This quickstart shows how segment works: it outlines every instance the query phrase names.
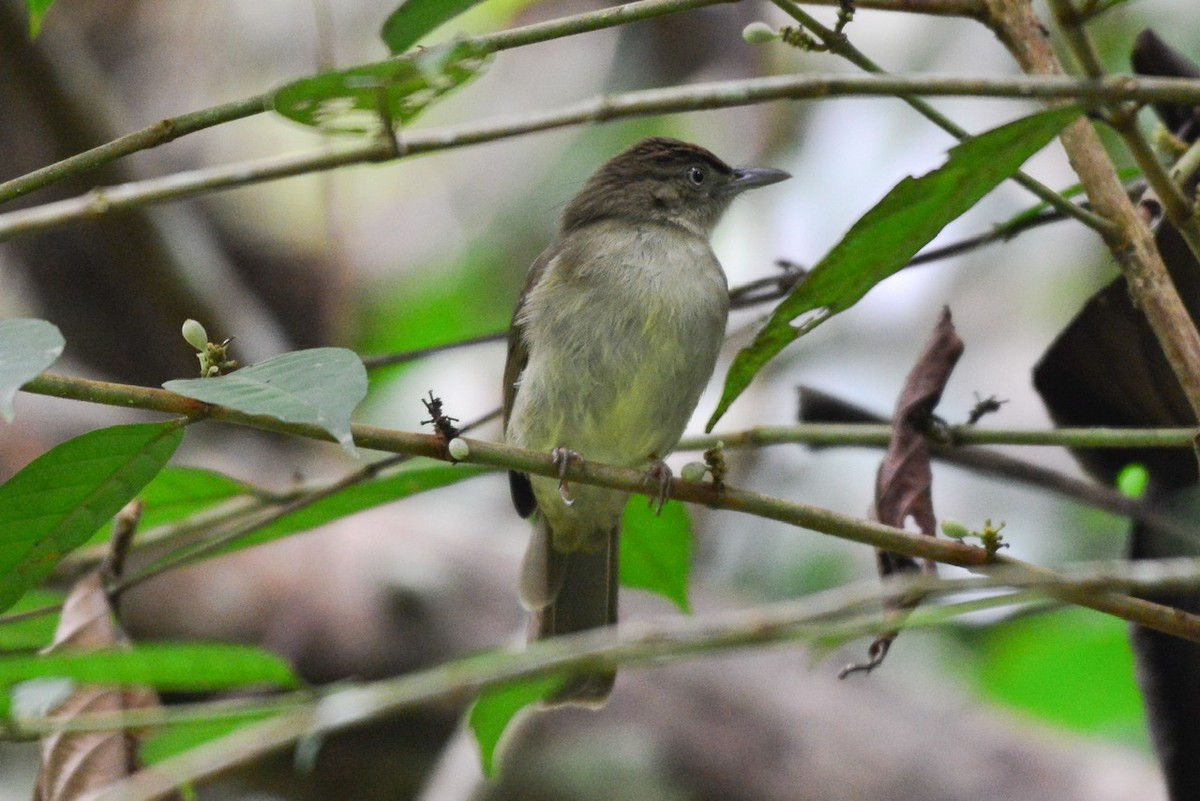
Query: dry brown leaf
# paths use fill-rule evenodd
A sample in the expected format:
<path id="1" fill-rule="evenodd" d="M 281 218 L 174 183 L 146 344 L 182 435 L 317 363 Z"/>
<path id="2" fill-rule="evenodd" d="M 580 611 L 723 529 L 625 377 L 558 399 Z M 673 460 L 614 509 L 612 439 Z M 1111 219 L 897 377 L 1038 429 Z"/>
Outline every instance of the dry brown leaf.
<path id="1" fill-rule="evenodd" d="M 929 445 L 926 435 L 947 382 L 965 347 L 954 328 L 948 307 L 943 312 L 926 346 L 906 380 L 897 404 L 890 443 L 877 475 L 873 516 L 882 523 L 902 529 L 911 518 L 924 535 L 936 536 L 936 524 L 931 495 L 932 476 Z M 912 557 L 887 551 L 877 551 L 878 568 L 883 579 L 896 574 L 917 572 L 923 568 Z M 843 669 L 843 676 L 855 671 L 869 671 L 881 663 L 899 631 L 891 630 L 877 637 L 870 646 L 868 662 Z M 921 596 L 912 594 L 902 597 L 891 597 L 885 603 L 885 609 L 892 620 L 920 604 Z M 934 563 L 925 560 L 923 570 L 928 573 L 937 572 Z"/>
<path id="2" fill-rule="evenodd" d="M 42 759 L 32 801 L 77 801 L 103 788 L 139 769 L 137 754 L 141 733 L 127 730 L 108 730 L 91 732 L 60 732 L 41 738 Z M 116 622 L 104 584 L 104 576 L 114 563 L 120 564 L 119 554 L 105 563 L 109 567 L 87 574 L 75 584 L 65 602 L 53 642 L 44 652 L 83 651 L 129 647 L 129 641 Z M 67 721 L 80 717 L 157 706 L 160 701 L 152 689 L 143 687 L 116 687 L 80 685 L 48 716 Z M 123 549 L 129 543 L 127 533 L 113 536 Z M 132 531 L 139 513 L 126 518 L 124 526 Z"/>

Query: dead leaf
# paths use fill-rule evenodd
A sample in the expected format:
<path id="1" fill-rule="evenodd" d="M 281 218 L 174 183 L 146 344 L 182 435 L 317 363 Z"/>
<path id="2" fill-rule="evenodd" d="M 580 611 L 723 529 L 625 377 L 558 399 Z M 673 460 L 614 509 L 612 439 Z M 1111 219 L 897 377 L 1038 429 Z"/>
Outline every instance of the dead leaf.
<path id="1" fill-rule="evenodd" d="M 63 731 L 43 737 L 41 742 L 42 758 L 32 801 L 76 801 L 127 776 L 139 768 L 137 753 L 142 733 L 129 730 L 106 730 L 82 732 Z M 104 576 L 118 572 L 124 554 L 118 553 L 105 561 L 105 566 L 82 577 L 73 587 L 65 602 L 53 642 L 44 652 L 83 651 L 129 647 L 129 641 L 116 622 L 104 583 Z M 119 687 L 80 685 L 50 714 L 51 718 L 67 721 L 81 717 L 158 706 L 159 700 L 155 691 L 145 687 Z M 114 533 L 113 540 L 119 550 L 128 546 L 129 534 L 136 525 L 141 509 L 137 507 L 133 513 L 122 512 L 118 517 L 118 531 L 124 527 L 130 530 L 125 534 Z"/>
<path id="2" fill-rule="evenodd" d="M 933 420 L 933 413 L 964 347 L 955 330 L 948 307 L 943 312 L 929 341 L 906 380 L 897 404 L 890 443 L 877 475 L 873 516 L 882 523 L 902 529 L 911 518 L 922 533 L 928 536 L 936 536 L 936 524 L 931 495 L 932 476 L 929 444 L 926 435 Z M 923 569 L 913 557 L 886 551 L 877 551 L 878 570 L 884 579 L 896 574 L 916 572 Z M 878 636 L 870 647 L 868 662 L 849 666 L 842 671 L 842 678 L 854 672 L 870 671 L 882 662 L 898 631 L 892 630 Z M 921 595 L 890 596 L 885 602 L 885 612 L 890 620 L 902 616 L 921 602 Z M 936 573 L 935 563 L 925 560 L 923 572 Z"/>

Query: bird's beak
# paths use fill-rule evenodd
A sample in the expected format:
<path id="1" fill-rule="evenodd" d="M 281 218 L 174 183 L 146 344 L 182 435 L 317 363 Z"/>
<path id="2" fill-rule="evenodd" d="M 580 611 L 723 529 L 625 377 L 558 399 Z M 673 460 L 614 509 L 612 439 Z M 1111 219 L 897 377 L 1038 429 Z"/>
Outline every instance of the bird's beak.
<path id="1" fill-rule="evenodd" d="M 736 194 L 746 190 L 773 184 L 791 178 L 790 172 L 772 168 L 748 167 L 750 168 L 735 168 L 732 180 L 727 183 L 724 188 L 727 194 Z"/>

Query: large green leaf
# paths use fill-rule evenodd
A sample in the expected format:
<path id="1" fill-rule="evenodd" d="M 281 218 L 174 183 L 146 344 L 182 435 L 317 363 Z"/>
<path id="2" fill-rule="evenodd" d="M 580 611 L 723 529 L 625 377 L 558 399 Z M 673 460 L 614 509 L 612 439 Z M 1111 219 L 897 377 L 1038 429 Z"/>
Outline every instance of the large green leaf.
<path id="1" fill-rule="evenodd" d="M 387 19 L 381 32 L 382 39 L 393 54 L 402 54 L 423 37 L 441 25 L 478 4 L 482 0 L 405 0 Z"/>
<path id="2" fill-rule="evenodd" d="M 620 582 L 626 586 L 648 590 L 664 596 L 685 612 L 689 612 L 688 590 L 691 562 L 692 534 L 687 510 L 682 503 L 671 501 L 665 504 L 660 515 L 640 496 L 635 496 L 626 507 L 622 525 L 620 552 Z"/>
<path id="3" fill-rule="evenodd" d="M 289 688 L 297 686 L 298 681 L 291 669 L 281 658 L 258 647 L 230 644 L 174 644 L 152 643 L 125 649 L 79 652 L 66 651 L 28 656 L 0 658 L 0 687 L 8 687 L 18 682 L 34 679 L 65 678 L 88 684 L 142 684 L 169 691 L 214 691 L 264 684 Z"/>
<path id="4" fill-rule="evenodd" d="M 90 432 L 61 444 L 34 460 L 0 488 L 0 611 L 5 610 L 46 575 L 71 550 L 77 547 L 139 492 L 167 462 L 183 438 L 184 429 L 178 421 L 164 423 L 115 426 Z"/>
<path id="5" fill-rule="evenodd" d="M 166 389 L 203 402 L 221 405 L 249 414 L 267 416 L 289 423 L 316 425 L 330 434 L 351 454 L 356 453 L 351 433 L 351 414 L 368 390 L 366 372 L 359 357 L 350 350 L 339 348 L 318 348 L 284 354 L 224 376 L 206 378 L 173 380 L 163 384 Z"/>
<path id="6" fill-rule="evenodd" d="M 32 319 L 13 319 L 0 322 L 0 417 L 11 423 L 14 416 L 14 397 L 21 387 L 55 362 L 63 352 L 65 341 L 57 327 L 47 321 Z"/>
<path id="7" fill-rule="evenodd" d="M 487 51 L 469 41 L 450 43 L 392 58 L 386 61 L 320 74 L 285 85 L 274 93 L 271 104 L 278 113 L 297 122 L 331 132 L 362 134 L 376 134 L 382 129 L 382 121 L 385 117 L 392 126 L 409 122 L 432 103 L 478 74 L 486 64 Z"/>
<path id="8" fill-rule="evenodd" d="M 871 288 L 900 269 L 942 230 L 1018 169 L 1031 156 L 1047 144 L 1080 113 L 1077 107 L 1066 107 L 1026 117 L 987 132 L 953 147 L 945 164 L 920 178 L 906 177 L 851 227 L 846 235 L 777 308 L 752 343 L 737 354 L 727 376 L 722 398 L 708 423 L 709 431 L 765 364 L 794 340 L 860 300 Z M 798 327 L 792 323 L 803 315 L 805 319 Z"/>

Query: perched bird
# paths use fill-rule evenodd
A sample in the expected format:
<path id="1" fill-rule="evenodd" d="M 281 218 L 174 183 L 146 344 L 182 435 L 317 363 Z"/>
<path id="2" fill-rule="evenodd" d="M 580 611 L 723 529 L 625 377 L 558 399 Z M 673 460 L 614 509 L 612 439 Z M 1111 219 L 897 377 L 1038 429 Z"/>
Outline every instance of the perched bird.
<path id="1" fill-rule="evenodd" d="M 661 460 L 674 449 L 713 371 L 724 334 L 728 311 L 727 279 L 709 243 L 712 230 L 737 194 L 791 177 L 784 171 L 766 168 L 732 168 L 704 148 L 672 139 L 646 138 L 599 168 L 565 208 L 558 236 L 532 265 L 511 323 L 504 380 L 503 418 L 506 442 L 519 447 L 552 451 L 561 467 L 578 458 L 628 467 L 647 466 L 663 479 L 670 476 Z M 629 495 L 625 492 L 510 471 L 511 498 L 522 517 L 536 513 L 535 528 L 522 568 L 521 598 L 533 614 L 530 636 L 536 639 L 614 624 L 617 618 L 619 524 Z M 585 672 L 571 678 L 551 701 L 598 705 L 610 694 L 615 672 Z"/>

